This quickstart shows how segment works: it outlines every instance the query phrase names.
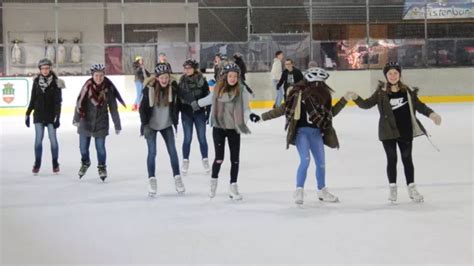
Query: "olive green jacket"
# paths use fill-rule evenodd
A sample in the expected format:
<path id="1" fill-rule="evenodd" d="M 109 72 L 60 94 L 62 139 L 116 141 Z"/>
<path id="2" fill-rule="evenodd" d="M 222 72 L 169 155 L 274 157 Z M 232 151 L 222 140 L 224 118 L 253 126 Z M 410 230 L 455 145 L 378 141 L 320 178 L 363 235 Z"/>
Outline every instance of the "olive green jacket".
<path id="1" fill-rule="evenodd" d="M 379 140 L 384 141 L 382 140 L 396 139 L 400 137 L 400 134 L 397 127 L 395 117 L 390 104 L 388 95 L 385 88 L 385 83 L 380 82 L 375 92 L 368 98 L 364 100 L 360 96 L 356 99 L 354 101 L 360 108 L 369 109 L 376 105 L 377 105 L 380 115 L 378 129 Z M 425 129 L 421 123 L 416 117 L 416 111 L 428 117 L 429 117 L 432 112 L 435 112 L 418 99 L 418 88 L 414 87 L 413 90 L 409 88 L 407 94 L 412 123 L 413 133 L 413 138 L 422 135 L 428 135 Z"/>

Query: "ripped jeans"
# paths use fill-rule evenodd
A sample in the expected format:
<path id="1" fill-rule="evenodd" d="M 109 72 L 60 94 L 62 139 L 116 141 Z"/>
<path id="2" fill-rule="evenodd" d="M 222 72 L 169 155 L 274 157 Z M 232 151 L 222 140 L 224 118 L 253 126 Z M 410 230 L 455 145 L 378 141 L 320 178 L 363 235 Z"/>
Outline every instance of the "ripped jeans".
<path id="1" fill-rule="evenodd" d="M 317 186 L 319 190 L 325 187 L 325 156 L 324 145 L 321 133 L 319 128 L 301 127 L 297 128 L 296 141 L 296 145 L 300 158 L 300 164 L 297 171 L 297 183 L 296 187 L 304 187 L 305 182 L 308 168 L 310 163 L 310 151 L 314 158 L 316 165 L 316 174 Z"/>
<path id="2" fill-rule="evenodd" d="M 213 127 L 213 139 L 215 151 L 215 158 L 214 162 L 212 166 L 212 171 L 211 178 L 217 178 L 224 158 L 225 144 L 225 140 L 227 137 L 229 146 L 230 154 L 231 167 L 230 174 L 230 183 L 236 183 L 237 181 L 239 169 L 240 143 L 241 138 L 239 133 L 235 130 L 231 129 L 224 129 Z"/>

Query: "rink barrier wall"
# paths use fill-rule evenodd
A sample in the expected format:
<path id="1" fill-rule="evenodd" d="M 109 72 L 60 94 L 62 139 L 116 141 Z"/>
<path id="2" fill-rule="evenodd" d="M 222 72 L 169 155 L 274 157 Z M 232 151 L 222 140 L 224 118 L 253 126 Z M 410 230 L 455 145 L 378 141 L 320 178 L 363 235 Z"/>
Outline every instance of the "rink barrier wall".
<path id="1" fill-rule="evenodd" d="M 445 103 L 474 102 L 474 68 L 424 69 L 402 70 L 402 80 L 410 86 L 419 87 L 419 96 L 422 101 L 428 103 Z M 327 82 L 329 86 L 335 90 L 333 97 L 335 102 L 348 91 L 354 91 L 363 97 L 369 97 L 374 91 L 379 80 L 384 79 L 380 70 L 360 70 L 358 71 L 329 71 L 330 77 Z M 33 77 L 2 77 L 0 81 L 0 89 L 2 89 L 2 99 L 0 99 L 0 116 L 9 115 L 24 115 L 29 102 L 31 86 Z M 255 98 L 250 102 L 251 108 L 271 108 L 277 91 L 271 86 L 270 73 L 248 73 L 247 82 L 255 93 Z M 65 76 L 61 78 L 65 81 L 66 87 L 62 92 L 63 96 L 63 113 L 73 112 L 77 97 L 82 86 L 90 76 Z M 119 107 L 120 112 L 130 111 L 136 96 L 134 81 L 134 76 L 128 75 L 120 75 L 116 76 L 108 76 L 119 90 L 127 104 L 127 108 Z M 206 74 L 208 79 L 212 78 L 213 74 Z M 179 73 L 172 77 L 179 80 Z M 355 105 L 351 101 L 348 105 Z"/>

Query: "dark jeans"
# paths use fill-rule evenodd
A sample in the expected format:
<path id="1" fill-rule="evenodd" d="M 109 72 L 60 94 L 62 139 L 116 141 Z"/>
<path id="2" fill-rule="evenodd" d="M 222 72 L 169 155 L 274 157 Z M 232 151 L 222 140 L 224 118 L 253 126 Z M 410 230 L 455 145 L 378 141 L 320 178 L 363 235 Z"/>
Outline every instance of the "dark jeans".
<path id="1" fill-rule="evenodd" d="M 202 159 L 208 158 L 208 146 L 206 138 L 206 116 L 204 112 L 195 112 L 190 115 L 182 111 L 181 116 L 183 126 L 184 138 L 182 149 L 183 159 L 189 159 L 190 149 L 192 140 L 193 132 L 193 123 L 196 129 L 201 153 Z"/>
<path id="2" fill-rule="evenodd" d="M 159 131 L 161 134 L 166 145 L 173 173 L 173 176 L 180 175 L 179 166 L 179 162 L 175 144 L 174 134 L 172 126 L 167 128 Z M 158 131 L 151 129 L 149 134 L 146 138 L 148 149 L 147 164 L 147 168 L 149 177 L 155 176 L 155 160 L 157 153 L 156 143 L 157 141 L 157 133 Z"/>
<path id="3" fill-rule="evenodd" d="M 406 179 L 407 184 L 414 183 L 414 167 L 412 159 L 412 140 L 394 139 L 392 140 L 386 140 L 382 141 L 383 145 L 387 158 L 387 172 L 389 183 L 396 183 L 397 177 L 397 153 L 396 149 L 397 143 L 400 150 L 402 161 L 404 168 Z"/>
<path id="4" fill-rule="evenodd" d="M 48 130 L 48 134 L 50 142 L 53 164 L 57 164 L 58 158 L 59 148 L 56 134 L 56 130 L 52 124 L 35 123 L 35 144 L 34 148 L 35 152 L 35 165 L 39 167 L 41 165 L 42 157 L 42 149 L 43 151 L 42 143 L 44 136 L 45 126 Z M 56 165 L 52 165 L 55 167 Z"/>
<path id="5" fill-rule="evenodd" d="M 92 137 L 88 137 L 84 135 L 79 135 L 80 148 L 81 156 L 81 161 L 86 164 L 90 164 L 90 160 L 89 149 Z M 95 138 L 95 145 L 97 153 L 98 165 L 102 165 L 105 166 L 106 164 L 106 157 L 105 140 L 106 136 L 101 138 Z"/>
<path id="6" fill-rule="evenodd" d="M 224 158 L 225 146 L 225 139 L 228 139 L 230 153 L 231 169 L 230 174 L 231 176 L 230 183 L 234 183 L 237 182 L 239 167 L 240 145 L 240 140 L 241 138 L 237 131 L 230 129 L 223 129 L 213 127 L 213 137 L 215 152 L 215 159 L 212 166 L 212 178 L 217 178 Z"/>

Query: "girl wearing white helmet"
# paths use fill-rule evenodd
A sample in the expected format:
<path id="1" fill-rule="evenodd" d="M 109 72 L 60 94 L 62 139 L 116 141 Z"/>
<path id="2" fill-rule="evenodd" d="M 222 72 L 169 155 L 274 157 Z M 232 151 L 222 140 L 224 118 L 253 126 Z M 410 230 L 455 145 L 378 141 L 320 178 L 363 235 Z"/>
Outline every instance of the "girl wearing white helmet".
<path id="1" fill-rule="evenodd" d="M 26 112 L 25 121 L 26 126 L 30 128 L 30 113 L 34 110 L 33 116 L 34 120 L 35 136 L 35 160 L 32 171 L 35 175 L 39 172 L 42 160 L 42 143 L 44 135 L 45 126 L 48 130 L 48 135 L 50 140 L 52 157 L 52 169 L 54 173 L 58 173 L 60 169 L 58 161 L 59 151 L 58 142 L 56 132 L 60 125 L 60 120 L 62 96 L 61 88 L 64 88 L 64 82 L 56 76 L 56 75 L 52 70 L 52 64 L 51 60 L 44 58 L 39 61 L 38 66 L 40 73 L 34 80 L 29 105 Z"/>
<path id="2" fill-rule="evenodd" d="M 157 193 L 157 180 L 155 176 L 155 162 L 157 151 L 157 132 L 161 134 L 166 145 L 172 169 L 175 184 L 175 188 L 178 193 L 185 193 L 185 188 L 182 179 L 180 175 L 179 162 L 175 144 L 175 136 L 173 131 L 173 127 L 177 130 L 178 120 L 178 109 L 177 96 L 178 84 L 170 79 L 171 69 L 167 63 L 158 63 L 155 68 L 155 74 L 144 80 L 143 95 L 139 109 L 141 124 L 141 135 L 145 137 L 148 149 L 147 164 L 149 187 L 149 196 L 154 197 Z"/>
<path id="3" fill-rule="evenodd" d="M 363 99 L 354 93 L 352 95 L 355 103 L 360 107 L 364 109 L 369 109 L 377 105 L 380 113 L 379 126 L 379 139 L 382 143 L 386 153 L 387 163 L 387 174 L 389 182 L 389 201 L 394 202 L 397 200 L 397 146 L 399 147 L 405 174 L 408 193 L 409 197 L 415 202 L 423 202 L 424 198 L 418 191 L 414 182 L 414 167 L 412 159 L 412 146 L 413 138 L 422 135 L 428 136 L 424 127 L 415 115 L 418 112 L 430 118 L 436 125 L 440 125 L 441 121 L 441 117 L 418 99 L 418 88 L 411 89 L 400 80 L 402 69 L 400 65 L 396 62 L 388 62 L 383 70 L 387 83 L 380 81 L 377 89 L 369 98 Z"/>
<path id="4" fill-rule="evenodd" d="M 213 129 L 213 137 L 215 152 L 215 159 L 212 166 L 209 197 L 211 198 L 215 197 L 220 169 L 224 159 L 225 143 L 226 138 L 229 143 L 231 167 L 230 172 L 230 182 L 229 197 L 234 200 L 241 200 L 242 196 L 239 192 L 237 184 L 238 172 L 239 172 L 240 146 L 241 134 L 249 134 L 251 133 L 245 122 L 250 118 L 257 116 L 250 111 L 249 104 L 249 94 L 245 86 L 240 80 L 240 69 L 238 65 L 234 63 L 229 63 L 223 67 L 222 74 L 222 79 L 218 81 L 212 94 L 205 98 L 198 100 L 199 106 L 204 106 L 212 104 L 211 111 L 210 122 Z"/>
<path id="5" fill-rule="evenodd" d="M 300 164 L 297 171 L 296 178 L 296 190 L 294 195 L 296 204 L 303 204 L 304 198 L 304 186 L 310 161 L 310 151 L 316 163 L 317 192 L 319 200 L 329 202 L 338 202 L 339 198 L 330 193 L 325 183 L 325 156 L 324 145 L 334 148 L 339 148 L 339 144 L 336 133 L 332 125 L 333 116 L 337 115 L 345 106 L 350 95 L 347 94 L 337 102 L 335 106 L 332 106 L 332 98 L 331 94 L 334 92 L 324 81 L 330 76 L 323 68 L 310 68 L 304 75 L 304 79 L 288 89 L 287 101 L 281 106 L 262 114 L 262 121 L 273 119 L 285 115 L 287 120 L 287 149 L 290 144 L 296 145 L 300 158 Z M 260 120 L 260 117 L 255 117 L 252 121 L 256 122 Z"/>
<path id="6" fill-rule="evenodd" d="M 135 73 L 135 80 L 136 94 L 136 98 L 133 105 L 132 106 L 132 111 L 137 111 L 142 97 L 143 84 L 144 80 L 150 76 L 150 74 L 146 68 L 145 69 L 143 58 L 140 56 L 136 56 L 134 63 L 133 61 L 133 66 Z"/>
<path id="7" fill-rule="evenodd" d="M 95 138 L 95 145 L 97 153 L 98 163 L 98 171 L 100 179 L 104 182 L 107 177 L 105 140 L 109 132 L 109 110 L 115 127 L 115 132 L 118 136 L 121 130 L 121 123 L 118 111 L 117 100 L 125 107 L 126 106 L 117 89 L 113 83 L 105 75 L 105 66 L 102 64 L 93 64 L 90 69 L 92 77 L 86 81 L 82 88 L 78 97 L 74 114 L 73 123 L 78 129 L 81 158 L 81 166 L 78 174 L 80 179 L 84 176 L 91 163 L 89 153 L 89 149 L 92 137 Z"/>

